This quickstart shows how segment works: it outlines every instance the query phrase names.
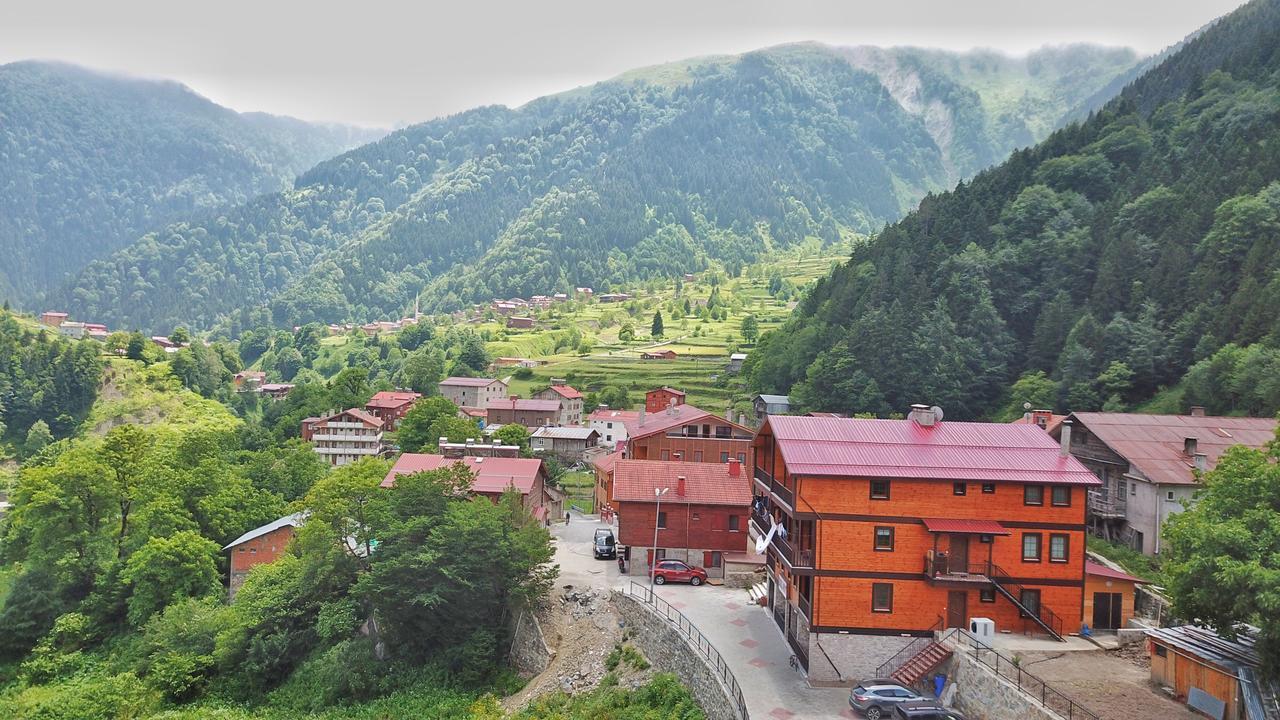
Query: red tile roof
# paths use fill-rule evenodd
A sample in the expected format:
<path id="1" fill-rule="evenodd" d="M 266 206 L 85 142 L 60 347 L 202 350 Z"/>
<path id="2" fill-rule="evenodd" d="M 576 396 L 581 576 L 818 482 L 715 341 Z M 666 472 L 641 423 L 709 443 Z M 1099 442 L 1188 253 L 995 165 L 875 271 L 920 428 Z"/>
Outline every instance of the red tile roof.
<path id="1" fill-rule="evenodd" d="M 1146 584 L 1149 582 L 1142 579 L 1114 569 L 1090 559 L 1086 559 L 1085 564 L 1085 568 L 1086 574 L 1106 578 L 1132 582 L 1140 584 Z"/>
<path id="2" fill-rule="evenodd" d="M 1194 437 L 1197 441 L 1197 452 L 1207 455 L 1208 468 L 1212 469 L 1223 452 L 1235 444 L 1259 448 L 1276 437 L 1277 419 L 1261 418 L 1080 412 L 1072 414 L 1072 418 L 1119 455 L 1123 456 L 1135 469 L 1152 482 L 1163 484 L 1191 485 L 1196 483 L 1193 471 L 1195 459 L 1184 454 L 1185 438 Z"/>
<path id="3" fill-rule="evenodd" d="M 746 468 L 740 468 L 739 477 L 729 476 L 730 463 L 648 461 L 644 460 L 617 460 L 614 466 L 613 501 L 655 502 L 655 488 L 671 488 L 663 497 L 663 502 L 682 502 L 694 504 L 748 506 L 751 501 L 750 478 Z M 685 476 L 685 496 L 676 496 L 679 476 Z"/>
<path id="4" fill-rule="evenodd" d="M 1002 481 L 1051 484 L 1096 485 L 1101 482 L 1074 457 L 1061 455 L 1059 444 L 1037 426 L 994 423 L 943 421 L 927 428 L 911 420 L 884 420 L 789 416 L 769 416 L 761 432 L 772 431 L 791 474 L 871 478 L 910 478 L 976 481 Z"/>
<path id="5" fill-rule="evenodd" d="M 596 456 L 591 461 L 593 466 L 602 472 L 607 473 L 612 472 L 617 462 L 622 459 L 623 454 L 622 450 L 610 453 Z"/>
<path id="6" fill-rule="evenodd" d="M 486 410 L 509 410 L 543 412 L 558 412 L 561 404 L 556 400 L 546 400 L 521 398 L 511 399 L 490 400 L 486 406 Z"/>
<path id="7" fill-rule="evenodd" d="M 923 522 L 928 532 L 941 533 L 951 533 L 997 535 L 1010 535 L 1011 533 L 997 522 L 989 520 L 974 520 L 939 518 L 924 518 Z"/>
<path id="8" fill-rule="evenodd" d="M 370 408 L 374 407 L 381 408 L 395 408 L 412 403 L 422 396 L 416 392 L 400 391 L 383 391 L 374 394 L 365 407 Z"/>
<path id="9" fill-rule="evenodd" d="M 583 394 L 575 388 L 565 385 L 553 385 L 548 389 L 555 392 L 566 399 L 579 399 L 583 397 Z"/>
<path id="10" fill-rule="evenodd" d="M 637 412 L 637 418 L 633 421 L 624 421 L 630 439 L 645 437 L 674 428 L 698 419 L 711 416 L 708 412 L 691 405 L 683 404 L 651 413 L 645 413 L 642 418 Z"/>
<path id="11" fill-rule="evenodd" d="M 396 476 L 435 470 L 462 461 L 476 476 L 471 488 L 474 493 L 500 493 L 513 486 L 523 494 L 531 492 L 542 467 L 542 461 L 538 459 L 493 457 L 468 457 L 452 459 L 436 454 L 405 453 L 401 455 L 381 483 L 382 488 L 394 486 Z"/>
<path id="12" fill-rule="evenodd" d="M 439 384 L 444 385 L 474 387 L 486 387 L 498 380 L 490 378 L 448 377 Z"/>

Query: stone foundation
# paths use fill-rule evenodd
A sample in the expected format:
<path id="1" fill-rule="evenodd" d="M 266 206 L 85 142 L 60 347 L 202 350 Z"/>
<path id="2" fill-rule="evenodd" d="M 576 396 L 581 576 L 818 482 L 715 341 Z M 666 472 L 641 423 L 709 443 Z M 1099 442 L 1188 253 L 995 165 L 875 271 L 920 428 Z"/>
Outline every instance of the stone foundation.
<path id="1" fill-rule="evenodd" d="M 1007 720 L 1012 717 L 1021 720 L 1065 720 L 1062 716 L 1045 707 L 1011 683 L 968 655 L 967 651 L 957 651 L 938 671 L 947 675 L 947 683 L 955 686 L 954 706 L 970 720 Z"/>
<path id="2" fill-rule="evenodd" d="M 830 686 L 850 686 L 865 680 L 873 679 L 876 669 L 917 638 L 912 637 L 827 633 L 810 633 L 808 642 L 809 660 L 808 678 L 811 685 Z"/>
<path id="3" fill-rule="evenodd" d="M 547 645 L 540 622 L 534 612 L 526 609 L 519 613 L 512 628 L 512 642 L 509 652 L 510 662 L 517 671 L 526 676 L 534 676 L 546 670 L 555 654 L 553 650 Z"/>

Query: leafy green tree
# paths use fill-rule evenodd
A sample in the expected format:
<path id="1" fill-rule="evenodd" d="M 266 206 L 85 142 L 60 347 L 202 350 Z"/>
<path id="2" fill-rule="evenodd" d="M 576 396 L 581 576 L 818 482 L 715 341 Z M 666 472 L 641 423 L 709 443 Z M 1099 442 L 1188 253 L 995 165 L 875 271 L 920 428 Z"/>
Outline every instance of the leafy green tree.
<path id="1" fill-rule="evenodd" d="M 651 326 L 651 336 L 655 338 L 661 338 L 664 334 L 663 320 L 661 311 L 655 311 Z"/>
<path id="2" fill-rule="evenodd" d="M 1051 379 L 1042 371 L 1027 372 L 1017 380 L 1010 389 L 1008 402 L 994 419 L 999 422 L 1010 422 L 1023 416 L 1026 410 L 1025 405 L 1029 404 L 1031 409 L 1052 410 L 1057 406 L 1059 394 L 1059 384 Z"/>
<path id="3" fill-rule="evenodd" d="M 138 361 L 147 361 L 146 352 L 147 344 L 147 340 L 140 332 L 134 332 L 130 334 L 126 347 L 126 358 Z"/>
<path id="4" fill-rule="evenodd" d="M 303 355 L 296 348 L 290 347 L 280 352 L 276 358 L 275 367 L 285 381 L 292 380 L 299 370 L 303 369 L 305 363 Z"/>
<path id="5" fill-rule="evenodd" d="M 148 469 L 145 464 L 146 458 L 153 446 L 153 438 L 138 425 L 126 424 L 110 430 L 104 440 L 102 450 L 104 461 L 112 469 L 114 486 L 113 491 L 118 507 L 119 528 L 116 534 L 117 558 L 123 558 L 130 525 L 131 512 L 145 490 Z"/>
<path id="6" fill-rule="evenodd" d="M 625 344 L 629 344 L 635 340 L 635 331 L 634 326 L 630 323 L 624 323 L 618 334 L 619 341 Z"/>
<path id="7" fill-rule="evenodd" d="M 369 384 L 369 371 L 362 367 L 348 367 L 339 372 L 329 383 L 329 392 L 333 407 L 342 409 L 363 407 L 373 394 Z"/>
<path id="8" fill-rule="evenodd" d="M 220 587 L 219 577 L 215 561 L 220 548 L 217 544 L 192 531 L 182 531 L 167 537 L 152 537 L 127 560 L 122 579 L 131 586 L 132 592 L 128 600 L 128 618 L 131 624 L 138 626 L 169 605 L 184 598 L 202 598 L 216 593 Z"/>
<path id="9" fill-rule="evenodd" d="M 403 329 L 397 336 L 397 342 L 402 349 L 409 352 L 416 350 L 434 339 L 435 333 L 434 328 L 429 322 L 421 322 Z"/>
<path id="10" fill-rule="evenodd" d="M 439 436 L 432 436 L 432 427 L 441 418 L 456 417 L 458 410 L 452 402 L 441 396 L 432 396 L 420 400 L 413 405 L 402 420 L 397 433 L 399 447 L 405 452 L 419 452 L 435 444 Z"/>
<path id="11" fill-rule="evenodd" d="M 499 428 L 493 435 L 493 439 L 500 442 L 505 445 L 515 445 L 521 448 L 522 453 L 528 453 L 530 446 L 531 434 L 527 428 L 517 423 L 510 423 Z"/>
<path id="12" fill-rule="evenodd" d="M 467 368 L 476 373 L 483 372 L 490 362 L 490 358 L 482 340 L 474 333 L 468 333 L 463 336 L 458 350 L 457 361 L 460 365 Z"/>
<path id="13" fill-rule="evenodd" d="M 55 440 L 54 439 L 49 427 L 43 420 L 37 420 L 29 427 L 24 444 L 24 449 L 27 455 L 35 455 Z"/>
<path id="14" fill-rule="evenodd" d="M 744 340 L 748 343 L 755 343 L 759 336 L 759 326 L 758 321 L 754 314 L 748 314 L 743 319 L 741 325 L 741 334 Z"/>
<path id="15" fill-rule="evenodd" d="M 192 341 L 191 335 L 189 331 L 186 327 L 180 325 L 175 328 L 169 337 L 170 341 L 177 345 L 186 345 Z"/>
<path id="16" fill-rule="evenodd" d="M 445 365 L 445 358 L 439 350 L 429 345 L 424 345 L 411 352 L 405 359 L 401 369 L 402 383 L 416 392 L 426 395 L 438 393 L 438 384 L 443 376 Z"/>

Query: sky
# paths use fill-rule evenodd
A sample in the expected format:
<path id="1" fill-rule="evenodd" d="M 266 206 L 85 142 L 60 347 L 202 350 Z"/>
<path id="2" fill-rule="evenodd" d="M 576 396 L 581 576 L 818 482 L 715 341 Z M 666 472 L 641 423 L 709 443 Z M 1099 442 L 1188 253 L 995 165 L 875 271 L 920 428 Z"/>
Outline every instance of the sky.
<path id="1" fill-rule="evenodd" d="M 1158 51 L 1242 3 L 1238 0 L 731 0 L 531 0 L 439 2 L 244 0 L 112 0 L 0 0 L 0 63 L 26 59 L 54 59 L 128 74 L 175 79 L 227 107 L 375 127 L 397 127 L 487 104 L 519 105 L 536 97 L 603 80 L 633 68 L 711 54 L 737 53 L 781 43 L 810 40 L 831 44 L 918 45 L 960 50 L 983 46 L 1017 54 L 1045 45 L 1079 42 L 1129 46 L 1145 54 Z"/>

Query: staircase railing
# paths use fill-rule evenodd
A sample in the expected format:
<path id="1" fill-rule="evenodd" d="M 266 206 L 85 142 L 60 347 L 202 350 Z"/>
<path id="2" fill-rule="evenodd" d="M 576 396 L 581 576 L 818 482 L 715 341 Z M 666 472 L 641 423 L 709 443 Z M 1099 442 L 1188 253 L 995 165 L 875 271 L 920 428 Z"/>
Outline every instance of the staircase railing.
<path id="1" fill-rule="evenodd" d="M 1020 662 L 1006 656 L 981 641 L 963 628 L 952 628 L 943 633 L 939 642 L 954 641 L 959 649 L 967 651 L 969 656 L 1003 678 L 1016 685 L 1020 691 L 1038 701 L 1043 706 L 1070 720 L 1100 720 L 1100 716 L 1048 684 L 1038 677 L 1022 669 Z"/>
<path id="2" fill-rule="evenodd" d="M 903 666 L 908 661 L 930 644 L 935 641 L 936 633 L 944 628 L 945 622 L 943 617 L 939 616 L 933 626 L 929 627 L 929 635 L 915 638 L 877 668 L 874 677 L 883 680 Z"/>
<path id="3" fill-rule="evenodd" d="M 1006 572 L 993 563 L 988 563 L 988 577 L 999 591 L 1019 608 L 1025 616 L 1033 620 L 1058 640 L 1063 640 L 1064 621 L 1055 613 L 1040 601 L 1034 610 L 1023 603 L 1021 597 L 1024 588 L 1021 584 L 1014 582 Z"/>

